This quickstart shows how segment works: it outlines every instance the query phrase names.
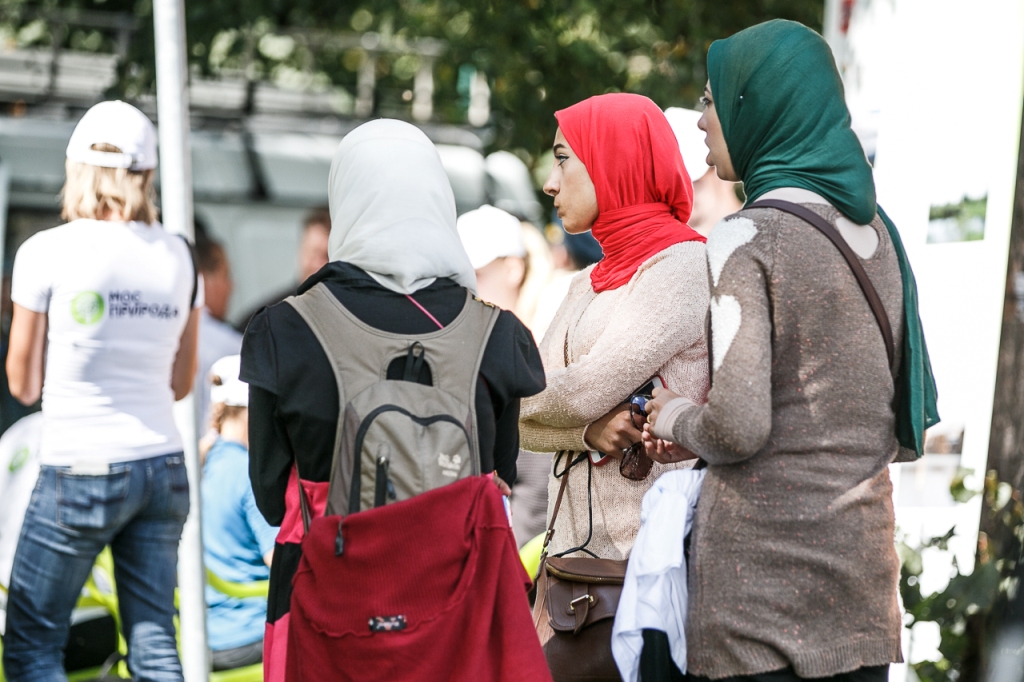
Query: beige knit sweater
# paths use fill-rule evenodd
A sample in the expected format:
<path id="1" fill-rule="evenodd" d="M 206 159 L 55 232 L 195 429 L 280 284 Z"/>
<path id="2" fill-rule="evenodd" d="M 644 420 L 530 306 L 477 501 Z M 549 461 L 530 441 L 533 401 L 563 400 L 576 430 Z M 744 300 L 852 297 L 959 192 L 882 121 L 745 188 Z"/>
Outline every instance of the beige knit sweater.
<path id="1" fill-rule="evenodd" d="M 705 328 L 709 299 L 705 245 L 694 241 L 671 246 L 643 263 L 629 283 L 620 288 L 595 294 L 590 283 L 590 268 L 578 274 L 539 347 L 546 371 L 547 387 L 541 394 L 522 400 L 520 423 L 522 448 L 538 452 L 585 451 L 584 432 L 586 427 L 616 407 L 657 374 L 671 390 L 703 404 L 709 385 Z M 665 470 L 691 465 L 656 465 L 645 481 L 630 481 L 619 474 L 617 461 L 593 468 L 593 537 L 587 548 L 601 558 L 626 559 L 639 529 L 642 496 Z M 583 544 L 588 534 L 587 465 L 583 462 L 572 470 L 549 551 L 555 553 Z M 549 482 L 548 520 L 550 518 L 560 482 L 551 475 Z"/>
<path id="2" fill-rule="evenodd" d="M 901 660 L 901 620 L 897 591 L 900 565 L 895 551 L 892 491 L 887 466 L 898 453 L 893 409 L 894 383 L 880 330 L 849 266 L 835 246 L 815 228 L 794 216 L 770 209 L 746 209 L 715 226 L 708 243 L 713 298 L 711 303 L 713 383 L 706 405 L 686 407 L 672 419 L 668 408 L 657 420 L 654 434 L 668 437 L 700 455 L 708 464 L 691 540 L 690 607 L 686 630 L 690 674 L 714 679 L 751 675 L 791 667 L 799 677 L 818 678 Z M 881 220 L 876 217 L 877 251 L 861 261 L 883 303 L 893 329 L 898 361 L 903 333 L 902 279 L 893 245 Z M 833 222 L 840 215 L 831 205 L 803 204 Z"/>

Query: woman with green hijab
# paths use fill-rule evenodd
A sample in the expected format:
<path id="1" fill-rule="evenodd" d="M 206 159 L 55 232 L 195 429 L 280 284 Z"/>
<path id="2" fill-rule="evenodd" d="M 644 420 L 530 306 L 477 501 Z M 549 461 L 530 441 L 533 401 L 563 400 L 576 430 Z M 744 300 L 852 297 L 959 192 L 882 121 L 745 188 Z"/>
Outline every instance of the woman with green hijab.
<path id="1" fill-rule="evenodd" d="M 712 387 L 704 406 L 663 391 L 651 402 L 644 440 L 652 457 L 665 463 L 699 455 L 708 465 L 691 541 L 690 601 L 687 625 L 688 672 L 694 677 L 782 681 L 837 676 L 844 682 L 885 682 L 889 663 L 901 661 L 901 632 L 891 484 L 887 464 L 920 454 L 924 429 L 937 421 L 934 386 L 916 307 L 916 287 L 897 232 L 876 203 L 871 169 L 851 128 L 842 86 L 830 49 L 819 35 L 799 24 L 776 19 L 712 44 L 708 57 L 709 83 L 700 127 L 707 135 L 710 162 L 723 180 L 744 181 L 748 205 L 715 227 L 707 244 L 711 284 Z M 878 297 L 877 316 L 840 245 L 864 271 Z M 836 241 L 799 216 L 758 202 L 788 202 L 833 233 Z"/>

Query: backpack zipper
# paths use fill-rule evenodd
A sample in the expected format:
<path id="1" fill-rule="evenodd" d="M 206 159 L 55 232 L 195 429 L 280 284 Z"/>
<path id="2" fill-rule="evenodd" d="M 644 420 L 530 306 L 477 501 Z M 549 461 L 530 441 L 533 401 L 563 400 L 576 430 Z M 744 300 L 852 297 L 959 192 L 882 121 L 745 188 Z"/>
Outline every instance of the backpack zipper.
<path id="1" fill-rule="evenodd" d="M 374 409 L 362 421 L 356 434 L 354 448 L 353 475 L 351 479 L 348 514 L 360 512 L 362 457 L 363 443 L 370 427 L 381 414 L 388 412 L 397 412 L 407 417 L 414 422 L 424 426 L 439 422 L 448 422 L 458 427 L 464 434 L 468 446 L 470 436 L 465 426 L 452 416 L 443 414 L 424 418 L 417 417 L 405 409 L 395 405 L 385 404 Z M 386 492 L 392 500 L 396 499 L 394 485 L 389 485 Z M 472 471 L 474 476 L 479 474 L 478 459 L 474 458 Z M 375 487 L 375 499 L 377 494 Z"/>
<path id="2" fill-rule="evenodd" d="M 394 486 L 389 477 L 389 468 L 390 464 L 389 459 L 385 456 L 381 456 L 377 459 L 376 466 L 375 493 L 374 500 L 374 507 L 380 507 L 385 505 L 387 497 L 393 500 L 396 498 Z"/>

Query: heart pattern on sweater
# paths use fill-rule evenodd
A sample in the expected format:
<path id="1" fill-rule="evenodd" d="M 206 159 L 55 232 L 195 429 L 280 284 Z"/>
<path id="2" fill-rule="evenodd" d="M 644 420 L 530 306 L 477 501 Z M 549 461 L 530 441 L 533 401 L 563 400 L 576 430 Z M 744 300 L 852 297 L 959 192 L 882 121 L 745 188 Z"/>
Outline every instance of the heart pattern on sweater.
<path id="1" fill-rule="evenodd" d="M 757 229 L 753 221 L 745 217 L 737 217 L 720 222 L 712 231 L 706 244 L 707 256 L 714 286 L 717 286 L 722 271 L 729 258 L 737 249 L 753 240 L 757 233 Z"/>
<path id="2" fill-rule="evenodd" d="M 734 297 L 725 295 L 713 299 L 710 304 L 712 329 L 712 342 L 713 370 L 717 371 L 722 365 L 724 358 L 740 329 L 742 318 L 740 302 Z"/>

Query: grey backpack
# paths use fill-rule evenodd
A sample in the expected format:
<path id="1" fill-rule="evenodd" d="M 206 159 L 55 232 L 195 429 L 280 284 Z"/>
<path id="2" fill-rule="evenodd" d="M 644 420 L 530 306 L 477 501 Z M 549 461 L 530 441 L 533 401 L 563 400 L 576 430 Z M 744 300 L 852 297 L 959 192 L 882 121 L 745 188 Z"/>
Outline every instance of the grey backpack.
<path id="1" fill-rule="evenodd" d="M 477 378 L 486 345 L 500 310 L 468 295 L 462 312 L 447 326 L 427 334 L 409 335 L 388 333 L 366 325 L 345 308 L 322 282 L 301 295 L 285 299 L 302 317 L 320 342 L 333 370 L 337 384 L 340 407 L 325 515 L 345 515 L 406 499 L 481 472 L 477 418 L 475 406 Z M 404 367 L 403 380 L 387 380 L 388 368 L 397 362 Z M 310 519 L 309 504 L 300 485 L 303 518 L 307 531 Z M 417 383 L 424 363 L 429 369 L 432 385 Z M 340 529 L 336 553 L 343 551 Z"/>

